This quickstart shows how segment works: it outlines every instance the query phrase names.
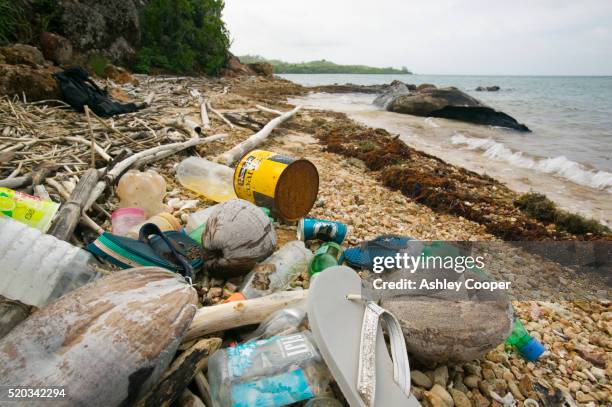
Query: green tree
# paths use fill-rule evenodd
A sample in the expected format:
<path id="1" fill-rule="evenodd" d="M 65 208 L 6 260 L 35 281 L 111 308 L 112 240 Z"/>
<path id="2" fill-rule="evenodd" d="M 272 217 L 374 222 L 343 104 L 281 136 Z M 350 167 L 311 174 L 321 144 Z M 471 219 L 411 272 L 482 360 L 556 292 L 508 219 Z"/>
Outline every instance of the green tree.
<path id="1" fill-rule="evenodd" d="M 152 68 L 160 68 L 174 72 L 185 73 L 205 72 L 215 76 L 225 64 L 230 43 L 229 34 L 222 19 L 224 0 L 153 0 L 143 9 L 140 21 L 141 25 L 142 47 L 139 51 L 137 63 L 135 69 L 141 72 L 147 72 Z"/>

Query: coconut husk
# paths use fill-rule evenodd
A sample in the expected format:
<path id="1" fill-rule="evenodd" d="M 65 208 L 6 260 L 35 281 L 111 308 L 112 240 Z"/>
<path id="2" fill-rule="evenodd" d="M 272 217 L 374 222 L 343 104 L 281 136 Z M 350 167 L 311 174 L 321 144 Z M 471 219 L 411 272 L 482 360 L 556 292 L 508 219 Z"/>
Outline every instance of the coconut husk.
<path id="1" fill-rule="evenodd" d="M 73 291 L 32 315 L 0 341 L 0 386 L 37 386 L 41 387 L 60 386 L 65 389 L 65 397 L 58 402 L 62 405 L 114 406 L 131 404 L 157 382 L 170 363 L 196 311 L 197 294 L 179 275 L 160 268 L 149 267 L 120 271 Z M 37 405 L 37 400 L 27 400 L 28 405 Z"/>

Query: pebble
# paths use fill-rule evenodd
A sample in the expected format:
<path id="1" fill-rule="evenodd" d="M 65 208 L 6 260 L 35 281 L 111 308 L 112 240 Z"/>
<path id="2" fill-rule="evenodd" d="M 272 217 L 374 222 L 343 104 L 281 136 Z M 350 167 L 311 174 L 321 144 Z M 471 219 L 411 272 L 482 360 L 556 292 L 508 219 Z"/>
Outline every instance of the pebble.
<path id="1" fill-rule="evenodd" d="M 418 370 L 415 370 L 411 371 L 411 379 L 414 384 L 418 386 L 422 387 L 426 389 L 431 389 L 433 385 L 432 381 L 430 379 L 427 375 L 422 372 Z"/>
<path id="2" fill-rule="evenodd" d="M 437 367 L 434 371 L 434 383 L 438 384 L 443 387 L 445 387 L 448 381 L 449 377 L 448 367 L 445 365 Z"/>
<path id="3" fill-rule="evenodd" d="M 580 403 L 586 403 L 593 402 L 595 401 L 594 397 L 581 391 L 578 391 L 576 394 L 576 401 L 578 401 Z"/>
<path id="4" fill-rule="evenodd" d="M 449 391 L 452 397 L 455 407 L 472 407 L 472 403 L 471 402 L 464 392 L 454 388 L 451 388 Z"/>
<path id="5" fill-rule="evenodd" d="M 482 371 L 483 378 L 486 380 L 492 380 L 496 378 L 496 376 L 493 370 L 488 368 L 483 368 Z"/>
<path id="6" fill-rule="evenodd" d="M 467 387 L 472 388 L 477 388 L 481 379 L 478 376 L 474 375 L 467 375 L 463 380 L 464 383 Z"/>
<path id="7" fill-rule="evenodd" d="M 446 389 L 440 385 L 436 383 L 429 392 L 438 396 L 448 407 L 452 407 L 454 406 L 454 402 L 452 397 Z"/>
<path id="8" fill-rule="evenodd" d="M 580 391 L 581 383 L 577 381 L 573 381 L 568 384 L 568 388 L 571 392 L 576 393 L 579 389 Z"/>

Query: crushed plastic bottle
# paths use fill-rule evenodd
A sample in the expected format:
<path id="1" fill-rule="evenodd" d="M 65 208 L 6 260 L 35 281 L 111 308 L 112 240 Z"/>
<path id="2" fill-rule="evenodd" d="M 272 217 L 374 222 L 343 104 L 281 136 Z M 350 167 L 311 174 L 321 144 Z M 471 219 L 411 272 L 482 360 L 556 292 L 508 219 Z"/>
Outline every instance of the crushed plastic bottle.
<path id="1" fill-rule="evenodd" d="M 168 210 L 162 202 L 166 192 L 166 183 L 163 177 L 155 171 L 149 170 L 143 172 L 135 170 L 130 170 L 120 178 L 116 192 L 120 200 L 119 206 L 122 208 L 134 207 L 144 210 L 146 219 L 165 211 Z"/>
<path id="2" fill-rule="evenodd" d="M 197 157 L 189 157 L 181 162 L 176 171 L 179 182 L 185 187 L 215 202 L 223 202 L 237 198 L 234 189 L 233 182 L 234 170 L 229 167 Z"/>
<path id="3" fill-rule="evenodd" d="M 0 281 L 0 295 L 13 300 L 17 300 L 25 304 L 41 307 L 64 294 L 100 277 L 96 267 L 100 265 L 93 256 L 88 252 L 50 235 L 43 234 L 39 231 L 19 222 L 6 218 L 0 217 L 0 267 L 2 274 Z"/>
<path id="4" fill-rule="evenodd" d="M 212 398 L 221 407 L 246 407 L 255 406 L 278 407 L 309 399 L 324 393 L 330 381 L 331 377 L 316 347 L 309 331 L 304 331 L 292 335 L 280 336 L 245 343 L 218 351 L 209 359 L 208 376 Z"/>
<path id="5" fill-rule="evenodd" d="M 245 278 L 239 291 L 231 296 L 227 301 L 232 301 L 248 299 L 260 297 L 288 288 L 291 282 L 302 273 L 307 271 L 309 263 L 313 255 L 311 251 L 307 249 L 302 241 L 292 241 L 287 243 L 279 250 L 274 253 L 268 258 L 254 267 L 252 271 Z"/>

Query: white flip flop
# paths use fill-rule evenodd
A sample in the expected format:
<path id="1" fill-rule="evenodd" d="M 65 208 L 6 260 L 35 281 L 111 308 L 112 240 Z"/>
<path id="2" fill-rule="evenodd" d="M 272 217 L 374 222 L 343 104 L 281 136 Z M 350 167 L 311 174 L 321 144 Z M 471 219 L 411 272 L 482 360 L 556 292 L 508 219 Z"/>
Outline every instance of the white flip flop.
<path id="1" fill-rule="evenodd" d="M 372 301 L 364 300 L 361 296 L 361 279 L 353 269 L 343 266 L 338 266 L 327 269 L 319 274 L 310 287 L 308 295 L 308 315 L 311 331 L 321 353 L 346 399 L 352 407 L 410 407 L 421 406 L 416 398 L 410 394 L 410 372 L 404 336 L 395 317 Z M 392 361 L 387 349 L 379 321 L 381 317 L 385 320 L 391 344 Z"/>

